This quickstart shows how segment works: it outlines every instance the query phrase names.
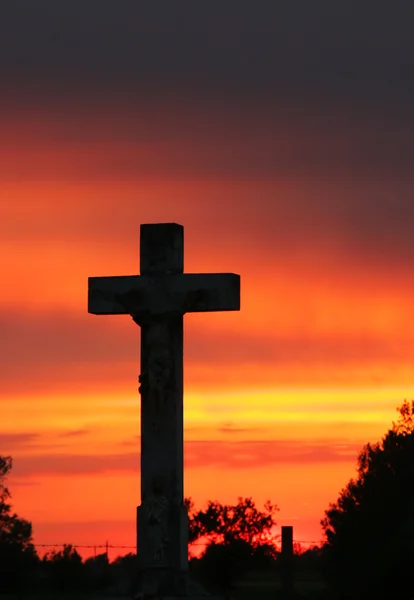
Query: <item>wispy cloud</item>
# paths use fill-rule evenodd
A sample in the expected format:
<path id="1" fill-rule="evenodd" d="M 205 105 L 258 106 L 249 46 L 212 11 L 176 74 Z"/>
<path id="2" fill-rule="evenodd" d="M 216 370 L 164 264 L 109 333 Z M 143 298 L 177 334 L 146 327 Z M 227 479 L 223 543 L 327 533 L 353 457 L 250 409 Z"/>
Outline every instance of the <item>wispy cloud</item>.
<path id="1" fill-rule="evenodd" d="M 81 437 L 87 435 L 89 435 L 92 431 L 92 430 L 85 428 L 81 429 L 77 429 L 73 430 L 65 431 L 58 433 L 58 437 L 64 438 Z"/>
<path id="2" fill-rule="evenodd" d="M 16 449 L 24 447 L 31 446 L 38 443 L 40 439 L 40 434 L 31 432 L 0 432 L 0 452 L 5 454 L 9 454 Z"/>
<path id="3" fill-rule="evenodd" d="M 224 434 L 252 434 L 260 432 L 263 436 L 267 433 L 267 429 L 264 427 L 243 427 L 237 426 L 232 423 L 226 423 L 218 427 L 217 432 Z"/>
<path id="4" fill-rule="evenodd" d="M 13 468 L 14 474 L 18 477 L 30 477 L 42 474 L 53 475 L 82 475 L 102 473 L 108 473 L 128 471 L 137 471 L 139 468 L 139 452 L 135 453 L 123 453 L 108 455 L 80 454 L 57 454 L 51 453 L 39 455 L 20 455 Z"/>
<path id="5" fill-rule="evenodd" d="M 336 443 L 319 441 L 313 443 L 297 441 L 270 441 L 229 442 L 219 441 L 188 441 L 185 445 L 185 464 L 188 469 L 216 466 L 222 468 L 253 469 L 259 466 L 269 466 L 277 464 L 308 464 L 355 461 L 361 445 L 340 440 Z M 45 475 L 82 475 L 104 473 L 138 472 L 140 463 L 138 451 L 114 454 L 64 454 L 20 455 L 14 466 L 14 473 L 17 478 Z"/>

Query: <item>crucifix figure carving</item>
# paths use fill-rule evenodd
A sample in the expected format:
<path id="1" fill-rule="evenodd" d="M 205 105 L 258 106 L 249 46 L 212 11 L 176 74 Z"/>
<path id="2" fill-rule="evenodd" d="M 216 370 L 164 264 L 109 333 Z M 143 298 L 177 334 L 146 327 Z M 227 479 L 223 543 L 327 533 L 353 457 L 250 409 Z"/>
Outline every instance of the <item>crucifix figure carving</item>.
<path id="1" fill-rule="evenodd" d="M 184 505 L 183 472 L 183 315 L 188 312 L 227 311 L 240 310 L 240 276 L 235 274 L 184 274 L 184 247 L 183 226 L 173 223 L 140 225 L 140 275 L 88 278 L 88 312 L 98 315 L 110 315 L 128 314 L 141 329 L 141 373 L 139 377 L 139 390 L 141 397 L 141 502 L 137 514 L 137 548 L 142 585 L 148 589 L 148 595 L 187 595 L 180 587 L 188 569 L 188 526 L 187 513 Z"/>

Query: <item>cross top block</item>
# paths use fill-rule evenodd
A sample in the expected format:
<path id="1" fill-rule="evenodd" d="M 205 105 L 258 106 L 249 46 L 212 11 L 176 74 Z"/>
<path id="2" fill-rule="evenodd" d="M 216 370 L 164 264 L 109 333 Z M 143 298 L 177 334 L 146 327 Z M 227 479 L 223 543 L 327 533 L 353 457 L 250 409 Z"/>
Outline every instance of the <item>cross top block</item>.
<path id="1" fill-rule="evenodd" d="M 140 265 L 141 275 L 106 277 L 91 277 L 88 281 L 88 312 L 94 314 L 129 314 L 139 322 L 140 315 L 151 316 L 173 313 L 224 311 L 240 310 L 240 276 L 232 273 L 212 274 L 184 274 L 184 233 L 183 226 L 175 223 L 165 224 L 142 224 L 140 230 Z"/>
<path id="2" fill-rule="evenodd" d="M 184 230 L 183 226 L 175 223 L 167 223 L 163 224 L 142 224 L 140 227 L 140 269 L 141 275 L 160 273 L 170 274 L 177 273 L 175 274 L 183 273 L 184 269 Z"/>

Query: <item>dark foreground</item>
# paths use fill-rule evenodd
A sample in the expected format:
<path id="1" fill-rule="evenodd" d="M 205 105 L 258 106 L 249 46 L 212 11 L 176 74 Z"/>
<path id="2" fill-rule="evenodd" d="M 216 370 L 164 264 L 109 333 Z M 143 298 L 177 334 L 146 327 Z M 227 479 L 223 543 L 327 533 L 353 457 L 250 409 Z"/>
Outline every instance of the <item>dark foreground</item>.
<path id="1" fill-rule="evenodd" d="M 283 600 L 284 597 L 278 582 L 264 581 L 250 581 L 239 585 L 230 593 L 229 597 L 233 600 Z M 32 593 L 24 592 L 21 594 L 0 594 L 0 600 L 90 600 L 99 596 L 99 593 L 93 592 L 44 592 Z M 313 581 L 300 581 L 295 584 L 295 592 L 292 600 L 335 600 L 334 596 L 329 593 L 323 582 Z"/>

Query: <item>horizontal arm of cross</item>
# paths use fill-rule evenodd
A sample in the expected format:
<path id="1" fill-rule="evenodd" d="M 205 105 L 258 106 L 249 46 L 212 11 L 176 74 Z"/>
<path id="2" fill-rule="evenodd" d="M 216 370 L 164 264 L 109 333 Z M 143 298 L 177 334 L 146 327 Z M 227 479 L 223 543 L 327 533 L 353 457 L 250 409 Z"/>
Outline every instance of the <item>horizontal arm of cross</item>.
<path id="1" fill-rule="evenodd" d="M 88 312 L 96 315 L 123 314 L 136 315 L 142 313 L 157 315 L 173 312 L 185 313 L 190 312 L 229 311 L 240 310 L 240 275 L 224 273 L 222 274 L 169 274 L 157 276 L 146 275 L 136 276 L 95 277 L 88 279 Z"/>

